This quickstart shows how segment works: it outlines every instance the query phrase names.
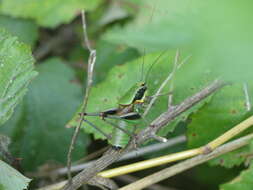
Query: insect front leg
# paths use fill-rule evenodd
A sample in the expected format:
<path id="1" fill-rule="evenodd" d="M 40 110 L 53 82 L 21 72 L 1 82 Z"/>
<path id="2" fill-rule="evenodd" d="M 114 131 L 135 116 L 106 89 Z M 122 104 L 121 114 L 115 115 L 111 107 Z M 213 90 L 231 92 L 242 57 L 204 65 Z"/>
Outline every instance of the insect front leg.
<path id="1" fill-rule="evenodd" d="M 118 112 L 118 108 L 112 108 L 101 112 L 89 113 L 84 112 L 86 113 L 80 113 L 80 115 L 85 116 L 98 116 L 102 118 L 102 119 L 108 117 L 110 115 L 114 115 Z"/>
<path id="2" fill-rule="evenodd" d="M 112 138 L 111 135 L 109 135 L 104 132 L 98 127 L 91 122 L 83 118 L 83 121 L 98 131 L 108 139 L 111 139 Z"/>
<path id="3" fill-rule="evenodd" d="M 104 120 L 105 117 L 108 117 L 108 115 L 113 115 L 117 113 L 118 109 L 119 108 L 111 108 L 113 109 L 109 109 L 102 112 L 92 113 L 80 113 L 79 115 L 82 117 L 83 121 L 93 128 L 98 131 L 108 139 L 111 139 L 112 137 L 112 136 L 107 134 L 101 130 L 101 129 L 91 122 L 86 119 L 85 120 L 85 116 L 98 116 L 102 118 Z"/>

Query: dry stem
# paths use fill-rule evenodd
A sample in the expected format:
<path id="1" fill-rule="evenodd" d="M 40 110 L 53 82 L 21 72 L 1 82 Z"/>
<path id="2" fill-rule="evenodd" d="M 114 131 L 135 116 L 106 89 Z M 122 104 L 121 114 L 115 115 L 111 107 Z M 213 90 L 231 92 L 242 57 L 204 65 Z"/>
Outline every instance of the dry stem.
<path id="1" fill-rule="evenodd" d="M 92 85 L 93 72 L 96 59 L 96 50 L 91 49 L 91 48 L 87 34 L 86 27 L 85 14 L 83 10 L 82 12 L 82 21 L 84 36 L 84 40 L 87 47 L 90 53 L 88 61 L 88 69 L 87 82 L 85 96 L 83 102 L 82 112 L 85 112 L 86 109 L 89 96 L 91 87 Z M 80 129 L 82 125 L 83 119 L 80 119 L 80 123 L 79 124 L 76 128 L 72 138 L 68 153 L 67 158 L 68 177 L 69 182 L 70 184 L 72 183 L 71 168 L 71 158 L 72 152 L 74 148 L 75 142 L 76 144 L 77 137 L 79 133 Z M 82 114 L 80 117 L 82 118 Z"/>

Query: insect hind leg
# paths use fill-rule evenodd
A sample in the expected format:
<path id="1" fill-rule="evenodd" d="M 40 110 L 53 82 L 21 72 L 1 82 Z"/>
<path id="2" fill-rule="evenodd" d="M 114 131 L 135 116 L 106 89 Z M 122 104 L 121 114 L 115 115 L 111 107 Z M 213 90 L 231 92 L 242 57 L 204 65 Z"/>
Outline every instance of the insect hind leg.
<path id="1" fill-rule="evenodd" d="M 131 137 L 132 135 L 132 133 L 131 133 L 125 129 L 123 128 L 122 128 L 116 124 L 108 120 L 104 119 L 104 123 L 105 122 L 113 127 L 114 127 L 120 130 Z"/>
<path id="2" fill-rule="evenodd" d="M 118 109 L 119 108 L 112 108 L 101 112 L 89 113 L 84 112 L 86 113 L 79 113 L 80 115 L 85 116 L 98 116 L 103 118 L 107 117 L 111 115 L 115 115 L 117 113 Z"/>
<path id="3" fill-rule="evenodd" d="M 98 131 L 108 139 L 111 139 L 112 138 L 111 135 L 109 135 L 104 132 L 98 127 L 91 122 L 83 118 L 83 121 Z"/>

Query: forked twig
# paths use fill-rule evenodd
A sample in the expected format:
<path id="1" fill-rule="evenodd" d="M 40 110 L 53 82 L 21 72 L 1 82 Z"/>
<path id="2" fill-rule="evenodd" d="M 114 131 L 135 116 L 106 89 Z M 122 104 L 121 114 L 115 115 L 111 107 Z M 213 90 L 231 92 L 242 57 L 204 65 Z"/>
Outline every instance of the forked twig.
<path id="1" fill-rule="evenodd" d="M 83 34 L 85 43 L 90 53 L 88 61 L 88 69 L 87 82 L 85 94 L 82 106 L 82 112 L 85 112 L 86 109 L 92 83 L 94 67 L 96 59 L 96 50 L 91 49 L 90 43 L 88 37 L 86 28 L 85 13 L 82 9 L 81 15 L 82 15 Z M 79 117 L 81 118 L 79 124 L 76 128 L 73 135 L 69 149 L 67 157 L 68 178 L 68 180 L 70 184 L 72 183 L 71 168 L 71 157 L 74 146 L 76 142 L 77 138 L 78 135 L 83 122 L 82 115 Z"/>

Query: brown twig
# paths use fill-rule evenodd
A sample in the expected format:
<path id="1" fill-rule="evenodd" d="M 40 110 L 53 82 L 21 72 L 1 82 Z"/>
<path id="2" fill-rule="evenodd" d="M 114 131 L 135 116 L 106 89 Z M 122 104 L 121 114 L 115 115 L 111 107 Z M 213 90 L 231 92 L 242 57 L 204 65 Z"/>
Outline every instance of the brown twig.
<path id="1" fill-rule="evenodd" d="M 130 141 L 128 145 L 125 149 L 118 150 L 113 148 L 110 149 L 100 158 L 91 166 L 85 169 L 78 174 L 73 178 L 73 183 L 65 185 L 63 189 L 66 190 L 74 190 L 78 188 L 83 184 L 86 183 L 99 172 L 120 158 L 124 154 L 132 150 L 136 147 L 136 142 L 138 146 L 147 140 L 148 140 L 153 136 L 151 135 L 157 132 L 157 131 L 170 122 L 182 113 L 190 108 L 216 91 L 224 86 L 226 84 L 216 79 L 215 81 L 194 95 L 186 99 L 178 105 L 173 109 L 169 109 L 167 112 L 163 113 L 158 117 L 145 129 L 136 135 L 136 139 Z"/>
<path id="2" fill-rule="evenodd" d="M 87 34 L 86 27 L 85 14 L 83 10 L 82 13 L 82 22 L 84 33 L 84 40 L 87 47 L 90 53 L 88 61 L 88 70 L 87 81 L 86 90 L 82 106 L 82 112 L 85 112 L 87 105 L 88 100 L 93 79 L 93 72 L 96 59 L 96 50 L 91 49 L 91 48 Z M 80 129 L 82 125 L 83 119 L 80 119 L 80 123 L 79 124 L 76 128 L 73 135 L 69 149 L 67 157 L 68 178 L 70 184 L 72 183 L 71 168 L 71 158 L 72 152 L 74 148 L 75 142 L 76 144 L 77 137 L 79 133 Z M 82 118 L 82 114 L 80 117 Z"/>
<path id="3" fill-rule="evenodd" d="M 112 148 L 110 148 L 106 153 L 93 164 L 89 167 L 83 170 L 73 178 L 72 184 L 66 184 L 63 188 L 63 190 L 75 190 L 79 188 L 82 184 L 87 183 L 92 178 L 100 171 L 101 171 L 111 164 L 115 162 L 116 160 L 120 158 L 125 151 L 119 150 Z"/>
<path id="4" fill-rule="evenodd" d="M 182 113 L 184 112 L 196 104 L 227 84 L 224 83 L 219 80 L 215 80 L 214 82 L 203 89 L 199 92 L 192 96 L 186 99 L 178 105 L 174 106 L 174 109 L 170 109 L 166 112 L 163 113 L 158 117 L 146 128 L 139 133 L 136 138 L 137 138 L 137 143 L 140 144 L 151 138 L 154 133 L 157 133 L 158 130 L 169 123 Z"/>

